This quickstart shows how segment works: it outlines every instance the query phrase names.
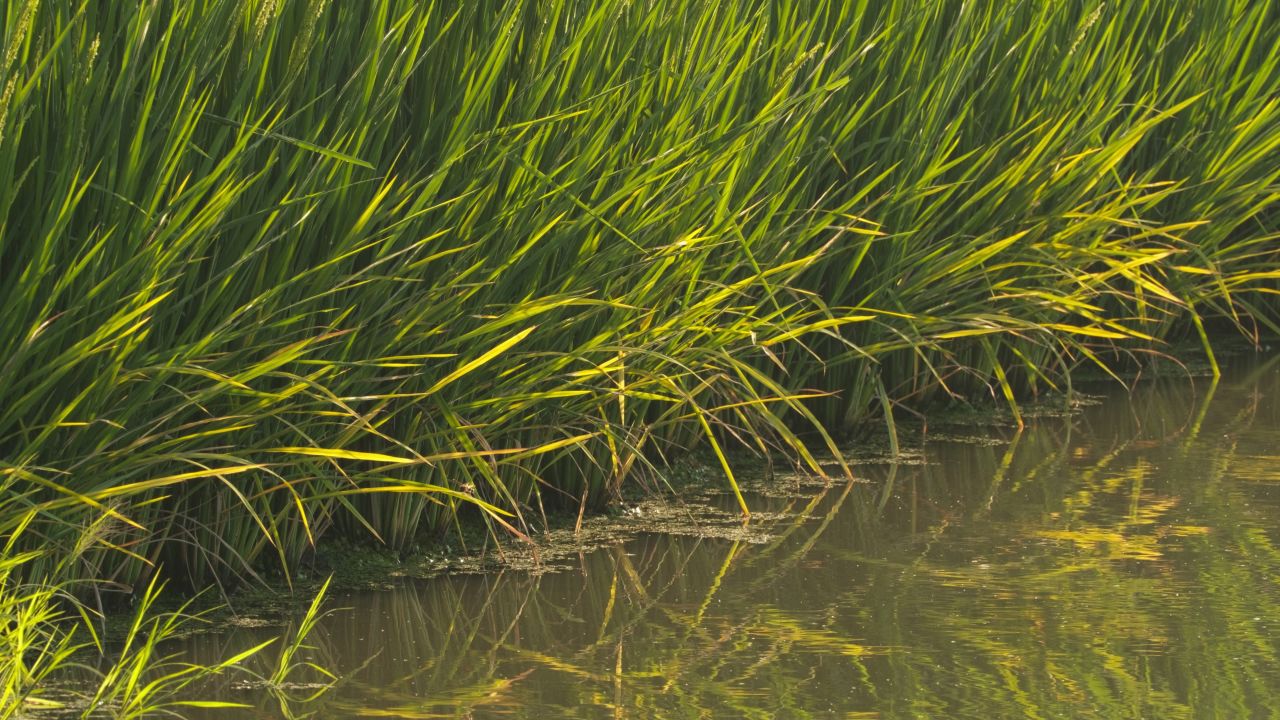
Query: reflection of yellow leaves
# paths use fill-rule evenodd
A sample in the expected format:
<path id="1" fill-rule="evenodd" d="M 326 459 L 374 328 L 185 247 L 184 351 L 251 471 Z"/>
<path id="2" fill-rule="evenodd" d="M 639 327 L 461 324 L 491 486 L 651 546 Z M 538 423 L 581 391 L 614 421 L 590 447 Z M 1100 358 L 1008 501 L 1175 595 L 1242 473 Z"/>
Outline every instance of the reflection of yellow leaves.
<path id="1" fill-rule="evenodd" d="M 1121 533 L 1095 528 L 1080 530 L 1045 530 L 1037 531 L 1037 536 L 1060 540 L 1067 540 L 1079 545 L 1090 547 L 1106 542 L 1123 542 L 1125 538 Z"/>
<path id="2" fill-rule="evenodd" d="M 1068 564 L 1049 571 L 1034 574 L 1027 576 L 1029 581 L 1042 582 L 1050 578 L 1083 571 L 1094 570 L 1099 567 L 1099 563 L 1096 559 L 1088 562 Z"/>
<path id="3" fill-rule="evenodd" d="M 1051 691 L 1057 700 L 1078 705 L 1086 700 L 1087 696 L 1074 675 L 1076 671 L 1072 668 L 1062 666 L 1051 656 L 1044 659 L 1044 670 L 1051 681 L 1050 686 Z"/>
<path id="4" fill-rule="evenodd" d="M 1075 494 L 1068 500 L 1068 510 L 1075 530 L 1040 530 L 1032 533 L 1038 537 L 1070 543 L 1100 559 L 1154 561 L 1163 557 L 1157 542 L 1170 534 L 1185 535 L 1204 533 L 1205 529 L 1196 530 L 1190 526 L 1172 526 L 1183 530 L 1174 532 L 1167 523 L 1167 516 L 1180 502 L 1179 497 L 1155 496 L 1143 490 L 1144 480 L 1150 468 L 1144 463 L 1139 461 L 1133 467 L 1106 477 L 1092 478 L 1088 486 Z M 1126 517 L 1121 518 L 1105 513 L 1101 524 L 1089 524 L 1105 506 L 1099 507 L 1097 502 L 1103 497 L 1112 496 L 1125 491 L 1129 500 L 1129 511 Z M 1156 529 L 1154 533 L 1149 530 L 1153 525 Z"/>
<path id="5" fill-rule="evenodd" d="M 805 628 L 792 618 L 773 608 L 767 608 L 761 614 L 760 623 L 749 629 L 752 634 L 799 646 L 809 651 L 836 652 L 848 656 L 857 657 L 876 653 L 872 648 L 850 641 L 831 631 L 823 629 Z"/>
<path id="6" fill-rule="evenodd" d="M 1127 536 L 1120 532 L 1099 528 L 1086 528 L 1078 530 L 1047 530 L 1037 531 L 1036 535 L 1045 538 L 1070 542 L 1080 548 L 1094 552 L 1113 560 L 1124 559 L 1153 561 L 1161 558 L 1162 554 L 1156 546 L 1156 538 L 1152 536 Z"/>
<path id="7" fill-rule="evenodd" d="M 1165 533 L 1172 536 L 1183 537 L 1209 534 L 1211 530 L 1209 527 L 1203 526 L 1179 525 L 1165 527 Z"/>
<path id="8" fill-rule="evenodd" d="M 1152 524 L 1158 522 L 1162 517 L 1166 513 L 1178 504 L 1178 498 L 1168 497 L 1170 498 L 1162 498 L 1150 499 L 1146 502 L 1137 508 L 1135 522 L 1141 524 Z"/>
<path id="9" fill-rule="evenodd" d="M 593 672 L 553 656 L 524 648 L 508 647 L 510 651 L 528 660 L 536 662 L 546 667 L 581 679 L 599 682 L 607 682 L 612 681 L 612 676 Z"/>
<path id="10" fill-rule="evenodd" d="M 1254 455 L 1235 456 L 1231 463 L 1229 473 L 1234 479 L 1258 482 L 1280 482 L 1280 456 Z"/>
<path id="11" fill-rule="evenodd" d="M 506 691 L 529 674 L 527 672 L 513 678 L 499 678 L 486 681 L 470 686 L 437 693 L 429 700 L 417 703 L 388 704 L 384 707 L 376 707 L 339 705 L 345 716 L 377 718 L 381 717 L 420 720 L 434 720 L 438 718 L 454 718 L 464 715 L 469 716 L 472 709 L 511 701 Z"/>

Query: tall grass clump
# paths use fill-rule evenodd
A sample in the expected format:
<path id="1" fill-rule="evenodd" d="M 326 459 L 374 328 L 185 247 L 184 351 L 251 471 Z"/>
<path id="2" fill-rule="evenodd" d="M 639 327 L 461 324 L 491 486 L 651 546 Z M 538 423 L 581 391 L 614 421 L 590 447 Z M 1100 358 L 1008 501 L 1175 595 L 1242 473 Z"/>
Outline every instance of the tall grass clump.
<path id="1" fill-rule="evenodd" d="M 1212 362 L 1212 334 L 1226 328 L 1254 339 L 1279 330 L 1280 6 L 1247 0 L 1010 2 L 809 0 L 706 2 L 208 0 L 119 2 L 3 0 L 0 9 L 0 480 L 8 497 L 0 530 L 25 529 L 7 553 L 33 578 L 62 556 L 97 587 L 141 594 L 158 566 L 194 586 L 231 583 L 296 561 L 326 532 L 371 536 L 402 549 L 466 520 L 520 532 L 537 525 L 548 504 L 605 502 L 626 482 L 652 483 L 675 454 L 701 444 L 723 459 L 733 449 L 785 452 L 821 471 L 805 449 L 851 423 L 946 395 L 993 394 L 1014 405 L 1028 392 L 1065 387 L 1072 369 L 1195 339 Z"/>

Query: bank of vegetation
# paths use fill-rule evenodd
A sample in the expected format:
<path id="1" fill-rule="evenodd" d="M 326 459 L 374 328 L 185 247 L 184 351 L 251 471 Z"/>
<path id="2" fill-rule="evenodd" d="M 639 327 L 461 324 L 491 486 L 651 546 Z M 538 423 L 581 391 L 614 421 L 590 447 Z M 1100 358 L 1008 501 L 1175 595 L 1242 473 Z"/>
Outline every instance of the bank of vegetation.
<path id="1" fill-rule="evenodd" d="M 1256 338 L 1279 330 L 1280 250 L 1280 6 L 1251 0 L 1010 2 L 815 0 L 704 2 L 214 0 L 121 2 L 4 1 L 0 87 L 0 526 L 5 617 L 31 619 L 26 634 L 0 628 L 6 707 L 20 707 L 39 678 L 40 643 L 51 641 L 52 598 L 140 595 L 158 572 L 186 585 L 231 584 L 296 563 L 320 537 L 342 534 L 404 548 L 480 520 L 505 533 L 536 529 L 549 506 L 600 506 L 628 483 L 657 484 L 667 463 L 691 447 L 782 456 L 821 471 L 808 453 L 853 424 L 950 397 L 995 396 L 1014 406 L 1026 395 L 1067 388 L 1073 368 L 1120 363 L 1189 339 L 1210 362 L 1216 332 Z"/>

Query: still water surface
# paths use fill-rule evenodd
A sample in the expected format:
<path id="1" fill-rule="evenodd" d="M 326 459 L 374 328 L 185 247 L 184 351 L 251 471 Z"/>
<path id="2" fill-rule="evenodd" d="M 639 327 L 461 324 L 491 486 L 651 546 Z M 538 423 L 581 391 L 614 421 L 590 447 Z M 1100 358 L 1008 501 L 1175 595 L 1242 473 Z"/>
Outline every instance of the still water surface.
<path id="1" fill-rule="evenodd" d="M 929 428 L 913 460 L 854 465 L 859 482 L 814 487 L 777 477 L 774 492 L 748 497 L 764 518 L 739 540 L 651 533 L 580 555 L 552 571 L 440 577 L 383 591 L 334 596 L 331 606 L 349 608 L 329 615 L 311 638 L 313 657 L 345 678 L 318 701 L 281 706 L 269 693 L 228 685 L 222 697 L 259 705 L 243 717 L 280 717 L 285 711 L 317 717 L 708 718 L 1280 718 L 1280 363 L 1279 359 L 1234 374 L 1218 385 L 1186 379 L 1147 384 L 1066 417 L 1029 418 L 1026 430 L 978 421 Z M 197 658 L 215 659 L 279 631 L 240 629 L 188 641 Z"/>

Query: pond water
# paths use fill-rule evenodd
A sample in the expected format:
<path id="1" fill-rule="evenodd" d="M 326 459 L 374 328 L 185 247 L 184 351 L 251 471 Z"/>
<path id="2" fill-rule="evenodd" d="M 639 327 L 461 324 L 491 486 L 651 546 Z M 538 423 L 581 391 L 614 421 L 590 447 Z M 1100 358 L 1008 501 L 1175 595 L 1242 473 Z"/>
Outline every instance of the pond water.
<path id="1" fill-rule="evenodd" d="M 930 426 L 903 463 L 867 462 L 853 466 L 858 482 L 837 481 L 825 488 L 783 476 L 747 500 L 760 517 L 743 533 L 709 531 L 707 536 L 647 533 L 558 561 L 542 572 L 515 570 L 404 582 L 389 590 L 333 595 L 330 613 L 311 637 L 311 658 L 342 675 L 342 682 L 312 703 L 303 684 L 277 695 L 228 683 L 221 698 L 255 704 L 257 709 L 218 716 L 607 718 L 1239 718 L 1280 716 L 1280 370 L 1279 358 L 1231 374 L 1219 384 L 1178 379 L 1143 384 L 1065 417 L 1028 417 L 1026 430 L 980 420 Z M 240 628 L 187 641 L 194 659 L 215 660 L 280 630 Z M 733 499 L 714 495 L 708 501 L 732 518 Z"/>

